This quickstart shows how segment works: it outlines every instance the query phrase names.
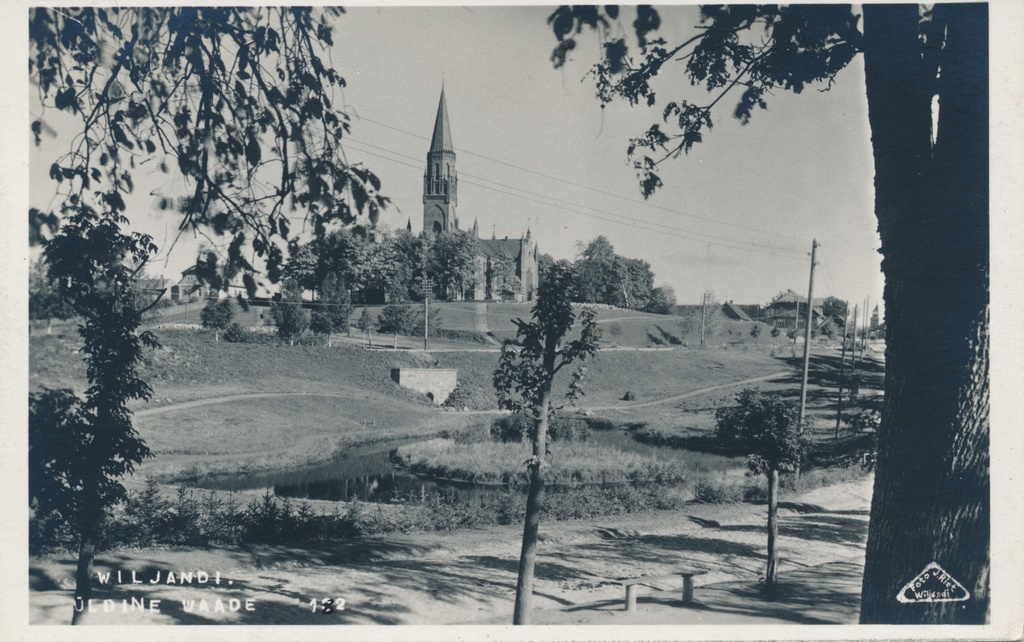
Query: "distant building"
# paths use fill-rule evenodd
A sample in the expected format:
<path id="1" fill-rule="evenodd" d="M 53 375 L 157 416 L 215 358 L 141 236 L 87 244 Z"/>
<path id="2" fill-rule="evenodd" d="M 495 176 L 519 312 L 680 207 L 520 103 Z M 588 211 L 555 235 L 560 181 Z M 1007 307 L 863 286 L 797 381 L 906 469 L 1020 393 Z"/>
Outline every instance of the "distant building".
<path id="1" fill-rule="evenodd" d="M 475 259 L 475 286 L 463 295 L 466 300 L 503 300 L 532 301 L 537 289 L 539 273 L 537 266 L 538 250 L 529 230 L 521 237 L 498 239 L 492 234 L 492 239 L 480 239 L 478 226 L 475 220 L 471 233 L 477 240 L 478 253 Z M 442 87 L 423 183 L 423 229 L 435 234 L 460 230 L 457 213 L 458 179 L 455 165 L 456 157 L 453 145 L 444 91 Z"/>
<path id="2" fill-rule="evenodd" d="M 874 308 L 870 318 L 870 322 L 869 331 L 876 331 L 879 327 L 879 308 L 877 304 Z"/>
<path id="3" fill-rule="evenodd" d="M 751 317 L 742 309 L 731 301 L 730 301 L 722 305 L 722 311 L 725 317 L 731 319 L 743 321 L 752 321 Z"/>
<path id="4" fill-rule="evenodd" d="M 221 294 L 209 286 L 202 283 L 198 278 L 196 265 L 193 265 L 182 271 L 180 281 L 170 287 L 170 299 L 175 302 L 200 300 L 212 297 L 218 298 Z M 248 298 L 247 292 L 242 281 L 242 277 L 239 273 L 228 285 L 227 296 L 235 296 L 241 294 L 244 298 Z"/>
<path id="5" fill-rule="evenodd" d="M 806 298 L 791 290 L 790 289 L 769 305 L 765 310 L 763 316 L 760 320 L 775 327 L 786 328 L 796 328 L 797 318 L 801 320 L 806 319 Z M 823 308 L 824 304 L 824 298 L 813 298 L 812 315 L 815 327 L 819 326 L 824 320 Z"/>

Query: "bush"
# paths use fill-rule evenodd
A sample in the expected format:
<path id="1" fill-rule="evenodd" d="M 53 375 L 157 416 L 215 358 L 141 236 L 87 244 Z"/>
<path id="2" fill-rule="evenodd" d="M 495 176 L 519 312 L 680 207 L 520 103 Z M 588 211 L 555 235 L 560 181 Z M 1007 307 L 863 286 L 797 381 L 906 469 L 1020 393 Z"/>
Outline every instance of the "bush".
<path id="1" fill-rule="evenodd" d="M 554 416 L 549 419 L 548 436 L 552 442 L 585 442 L 589 439 L 591 432 L 591 428 L 587 422 L 579 418 L 571 417 Z"/>
<path id="2" fill-rule="evenodd" d="M 218 300 L 209 300 L 201 312 L 201 321 L 203 328 L 207 329 L 222 330 L 226 329 L 231 322 L 234 315 L 234 308 L 231 299 L 227 298 Z"/>
<path id="3" fill-rule="evenodd" d="M 235 343 L 243 343 L 250 342 L 252 339 L 251 334 L 238 323 L 231 323 L 225 331 L 224 336 L 225 341 Z"/>
<path id="4" fill-rule="evenodd" d="M 713 479 L 702 476 L 696 479 L 693 488 L 694 501 L 701 503 L 721 504 L 726 503 L 738 503 L 744 501 L 744 489 L 736 484 L 732 484 L 720 479 Z"/>
<path id="5" fill-rule="evenodd" d="M 303 309 L 299 301 L 273 302 L 270 308 L 271 315 L 278 330 L 278 335 L 284 339 L 292 339 L 299 336 L 309 327 L 310 319 L 310 311 Z"/>
<path id="6" fill-rule="evenodd" d="M 534 420 L 526 413 L 516 413 L 499 417 L 492 422 L 490 429 L 490 433 L 493 439 L 502 443 L 517 442 L 525 442 L 531 439 L 532 432 L 534 425 Z"/>
<path id="7" fill-rule="evenodd" d="M 455 388 L 446 399 L 442 405 L 444 407 L 460 409 L 462 408 L 471 406 L 471 396 L 464 386 L 457 384 Z"/>

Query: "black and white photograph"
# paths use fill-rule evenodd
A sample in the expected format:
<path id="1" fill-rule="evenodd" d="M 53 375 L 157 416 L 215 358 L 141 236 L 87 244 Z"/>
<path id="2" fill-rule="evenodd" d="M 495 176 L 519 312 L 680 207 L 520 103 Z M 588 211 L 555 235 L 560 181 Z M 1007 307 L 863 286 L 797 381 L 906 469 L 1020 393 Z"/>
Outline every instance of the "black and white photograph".
<path id="1" fill-rule="evenodd" d="M 28 638 L 69 639 L 81 625 L 166 627 L 129 630 L 164 639 L 175 625 L 217 625 L 239 640 L 259 624 L 262 639 L 302 639 L 302 625 L 332 625 L 347 639 L 724 639 L 874 638 L 1015 639 L 1021 635 L 1021 440 L 1019 418 L 1022 203 L 1021 46 L 1024 6 L 995 1 L 927 4 L 548 5 L 12 4 L 4 59 L 3 226 L 9 389 L 3 393 L 7 488 L 3 628 Z"/>

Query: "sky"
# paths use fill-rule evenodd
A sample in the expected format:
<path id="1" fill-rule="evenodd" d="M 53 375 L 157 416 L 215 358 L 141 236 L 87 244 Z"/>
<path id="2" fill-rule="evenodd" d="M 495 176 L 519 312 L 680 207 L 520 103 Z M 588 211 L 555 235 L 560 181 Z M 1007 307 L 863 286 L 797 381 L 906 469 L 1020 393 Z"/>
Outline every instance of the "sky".
<path id="1" fill-rule="evenodd" d="M 553 7 L 353 7 L 337 20 L 331 59 L 347 82 L 340 105 L 353 118 L 347 153 L 350 161 L 363 163 L 379 176 L 392 205 L 379 219 L 390 228 L 422 227 L 422 174 L 442 83 L 445 89 L 460 182 L 457 215 L 464 230 L 478 220 L 481 236 L 517 237 L 529 229 L 543 253 L 574 260 L 580 245 L 604 234 L 620 255 L 649 261 L 657 285 L 673 287 L 679 303 L 698 303 L 704 290 L 713 290 L 719 300 L 763 304 L 779 291 L 790 289 L 806 295 L 812 238 L 819 242 L 814 296 L 834 295 L 856 304 L 869 296 L 871 308 L 881 300 L 882 286 L 873 203 L 871 150 L 861 60 L 857 57 L 828 92 L 812 86 L 798 96 L 784 91 L 768 97 L 768 111 L 757 111 L 745 127 L 732 117 L 730 99 L 720 102 L 712 128 L 690 153 L 662 165 L 663 188 L 645 203 L 626 154 L 628 142 L 660 118 L 661 107 L 670 98 L 707 96 L 676 73 L 663 73 L 655 87 L 660 101 L 651 109 L 616 102 L 601 109 L 587 72 L 599 54 L 597 38 L 584 36 L 566 67 L 556 71 L 548 58 L 556 42 L 546 22 Z M 130 202 L 132 226 L 151 234 L 164 251 L 150 272 L 173 278 L 193 262 L 202 239 L 184 238 L 173 244 L 175 216 L 158 211 L 149 192 L 175 190 L 165 183 Z M 30 204 L 52 208 L 53 185 L 45 173 L 66 140 L 58 135 L 30 152 Z M 671 42 L 691 36 L 698 18 L 695 7 L 661 7 L 662 35 Z M 625 8 L 622 23 L 628 27 L 633 9 Z"/>

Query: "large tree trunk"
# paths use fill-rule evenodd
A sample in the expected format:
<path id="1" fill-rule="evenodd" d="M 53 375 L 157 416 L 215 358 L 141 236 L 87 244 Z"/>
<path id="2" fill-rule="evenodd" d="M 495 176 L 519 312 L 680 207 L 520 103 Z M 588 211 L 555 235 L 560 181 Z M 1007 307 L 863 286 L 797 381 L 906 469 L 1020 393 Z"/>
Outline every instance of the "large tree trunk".
<path id="1" fill-rule="evenodd" d="M 885 398 L 883 406 L 862 593 L 861 623 L 984 623 L 987 617 L 990 524 L 988 430 L 988 46 L 986 5 L 936 5 L 927 41 L 921 43 L 916 5 L 864 5 L 864 46 L 867 93 L 875 166 L 875 197 L 885 279 L 886 349 Z M 896 599 L 902 588 L 934 561 L 971 593 L 967 601 L 904 603 Z M 931 103 L 934 95 L 939 96 L 939 123 L 934 147 L 931 141 Z"/>
<path id="2" fill-rule="evenodd" d="M 765 594 L 769 596 L 774 595 L 777 586 L 778 558 L 777 542 L 778 538 L 778 503 L 779 471 L 771 468 L 766 474 L 768 483 L 768 509 L 767 528 L 768 532 L 767 551 L 767 565 L 765 579 Z"/>
<path id="3" fill-rule="evenodd" d="M 548 426 L 548 409 L 551 393 L 551 384 L 549 379 L 542 392 L 535 428 L 533 442 L 533 460 L 530 470 L 530 483 L 528 495 L 514 609 L 513 624 L 520 625 L 530 624 L 536 554 L 540 518 L 544 494 L 544 473 L 543 464 L 546 452 L 546 437 Z"/>

